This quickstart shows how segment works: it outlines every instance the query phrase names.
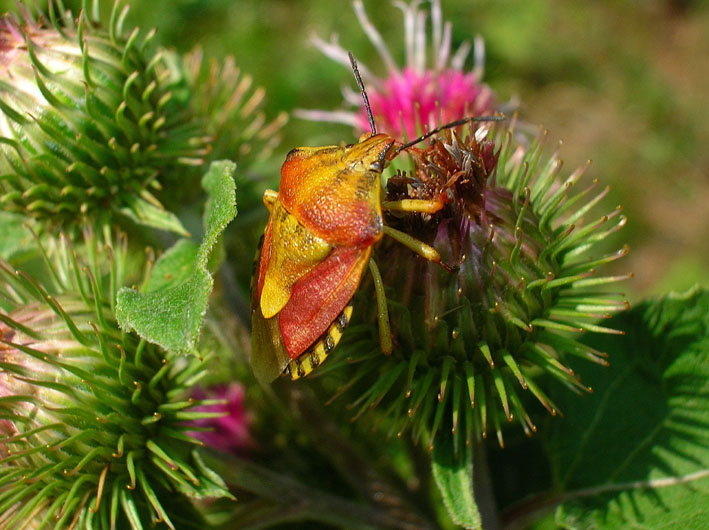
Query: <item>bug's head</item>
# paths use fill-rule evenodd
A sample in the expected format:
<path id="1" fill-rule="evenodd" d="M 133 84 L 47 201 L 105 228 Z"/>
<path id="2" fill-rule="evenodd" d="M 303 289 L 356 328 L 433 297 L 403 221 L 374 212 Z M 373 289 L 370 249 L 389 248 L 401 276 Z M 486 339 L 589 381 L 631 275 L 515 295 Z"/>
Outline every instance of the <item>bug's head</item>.
<path id="1" fill-rule="evenodd" d="M 369 170 L 377 171 L 381 172 L 388 164 L 392 159 L 391 153 L 396 150 L 397 142 L 387 134 L 378 134 L 372 135 L 365 133 L 359 139 L 358 143 L 349 147 L 345 156 L 353 163 L 360 162 Z"/>

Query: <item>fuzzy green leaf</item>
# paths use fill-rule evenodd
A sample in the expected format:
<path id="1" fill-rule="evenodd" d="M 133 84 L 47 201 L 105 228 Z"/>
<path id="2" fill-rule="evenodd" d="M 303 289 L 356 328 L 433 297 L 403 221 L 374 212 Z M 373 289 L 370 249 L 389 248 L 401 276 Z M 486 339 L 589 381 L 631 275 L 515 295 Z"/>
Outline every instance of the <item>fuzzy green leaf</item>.
<path id="1" fill-rule="evenodd" d="M 172 213 L 144 199 L 127 194 L 124 201 L 129 203 L 127 206 L 120 209 L 120 213 L 129 218 L 133 221 L 138 224 L 176 233 L 185 236 L 190 236 L 178 218 Z"/>
<path id="2" fill-rule="evenodd" d="M 610 321 L 610 327 L 625 330 L 624 337 L 598 335 L 588 339 L 589 345 L 609 353 L 610 368 L 582 366 L 583 380 L 594 388 L 594 394 L 583 398 L 561 393 L 554 398 L 566 417 L 554 420 L 545 438 L 555 478 L 555 488 L 559 493 L 557 510 L 553 515 L 556 524 L 566 528 L 709 528 L 709 292 L 695 289 L 683 295 L 672 295 L 643 303 Z"/>
<path id="3" fill-rule="evenodd" d="M 159 345 L 170 352 L 181 354 L 194 351 L 213 284 L 213 280 L 208 269 L 208 262 L 223 230 L 236 214 L 234 172 L 235 166 L 232 162 L 222 161 L 213 163 L 201 183 L 208 193 L 204 219 L 205 236 L 199 246 L 188 240 L 181 240 L 159 259 L 144 290 L 140 292 L 126 287 L 119 291 L 116 313 L 117 319 L 122 328 L 135 330 L 142 338 Z"/>
<path id="4" fill-rule="evenodd" d="M 172 247 L 162 255 L 153 268 L 151 275 L 145 288 L 145 292 L 157 292 L 178 285 L 184 284 L 189 282 L 194 271 L 200 245 L 190 240 L 184 239 L 179 241 Z"/>
<path id="5" fill-rule="evenodd" d="M 432 459 L 433 475 L 449 514 L 455 523 L 469 529 L 481 528 L 482 522 L 473 494 L 473 473 L 472 450 L 468 448 L 459 452 L 457 456 L 454 451 L 452 437 L 447 437 L 442 440 L 438 440 L 433 449 Z"/>

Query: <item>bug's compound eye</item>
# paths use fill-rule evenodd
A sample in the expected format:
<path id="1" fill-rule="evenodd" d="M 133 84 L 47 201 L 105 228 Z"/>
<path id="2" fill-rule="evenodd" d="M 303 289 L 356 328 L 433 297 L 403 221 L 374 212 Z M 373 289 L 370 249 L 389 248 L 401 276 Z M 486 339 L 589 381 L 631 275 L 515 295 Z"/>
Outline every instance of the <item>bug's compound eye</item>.
<path id="1" fill-rule="evenodd" d="M 301 150 L 301 149 L 297 147 L 292 149 L 287 153 L 287 154 L 285 158 L 286 161 L 288 161 L 298 157 Z"/>

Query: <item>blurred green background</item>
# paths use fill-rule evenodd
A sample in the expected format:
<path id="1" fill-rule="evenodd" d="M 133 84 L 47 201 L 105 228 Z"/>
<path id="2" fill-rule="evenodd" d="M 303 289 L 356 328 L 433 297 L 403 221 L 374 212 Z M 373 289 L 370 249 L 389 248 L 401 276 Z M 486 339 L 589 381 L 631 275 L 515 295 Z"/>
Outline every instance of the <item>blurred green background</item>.
<path id="1" fill-rule="evenodd" d="M 442 0 L 444 19 L 453 21 L 453 48 L 478 34 L 485 39 L 487 53 L 485 79 L 501 101 L 520 99 L 521 119 L 550 129 L 550 148 L 561 140 L 566 174 L 588 159 L 594 160 L 586 179 L 597 178 L 613 187 L 605 203 L 606 212 L 621 203 L 629 220 L 626 228 L 613 237 L 609 250 L 627 241 L 631 247 L 631 255 L 612 266 L 616 272 L 634 272 L 635 278 L 623 286 L 631 300 L 672 289 L 682 290 L 696 283 L 709 283 L 709 3 L 689 0 L 609 0 L 592 2 L 537 0 Z M 235 56 L 236 64 L 267 90 L 266 109 L 272 118 L 280 111 L 301 108 L 337 109 L 342 103 L 340 86 L 353 85 L 351 71 L 324 56 L 308 42 L 313 33 L 326 39 L 338 32 L 341 44 L 377 73 L 386 73 L 376 51 L 362 31 L 349 1 L 300 0 L 133 0 L 128 24 L 158 29 L 157 42 L 184 52 L 201 45 L 207 57 Z M 353 131 L 345 126 L 312 123 L 292 118 L 283 130 L 284 140 L 269 162 L 262 167 L 266 185 L 276 186 L 281 161 L 292 147 L 353 141 Z M 365 0 L 367 12 L 400 62 L 403 55 L 403 28 L 401 11 L 389 2 Z M 14 9 L 12 1 L 0 0 L 1 10 Z M 102 7 L 107 17 L 112 2 L 104 0 Z M 65 1 L 78 12 L 81 1 Z"/>

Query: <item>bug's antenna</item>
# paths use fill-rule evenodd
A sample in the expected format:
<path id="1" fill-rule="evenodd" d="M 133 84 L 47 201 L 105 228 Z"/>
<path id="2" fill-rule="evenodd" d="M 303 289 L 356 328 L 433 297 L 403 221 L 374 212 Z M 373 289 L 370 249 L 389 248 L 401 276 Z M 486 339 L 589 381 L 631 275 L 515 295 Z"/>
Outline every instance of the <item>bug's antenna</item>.
<path id="1" fill-rule="evenodd" d="M 348 52 L 349 57 L 350 61 L 355 77 L 358 86 L 360 90 L 362 95 L 370 126 L 372 136 L 376 135 L 376 129 L 370 105 L 366 91 L 359 71 L 357 65 L 356 61 L 352 53 Z"/>
<path id="2" fill-rule="evenodd" d="M 503 121 L 507 118 L 503 115 L 498 116 L 489 116 L 467 117 L 442 125 L 407 143 L 397 148 L 396 153 L 411 147 L 428 138 L 444 130 L 462 125 L 473 122 Z"/>

